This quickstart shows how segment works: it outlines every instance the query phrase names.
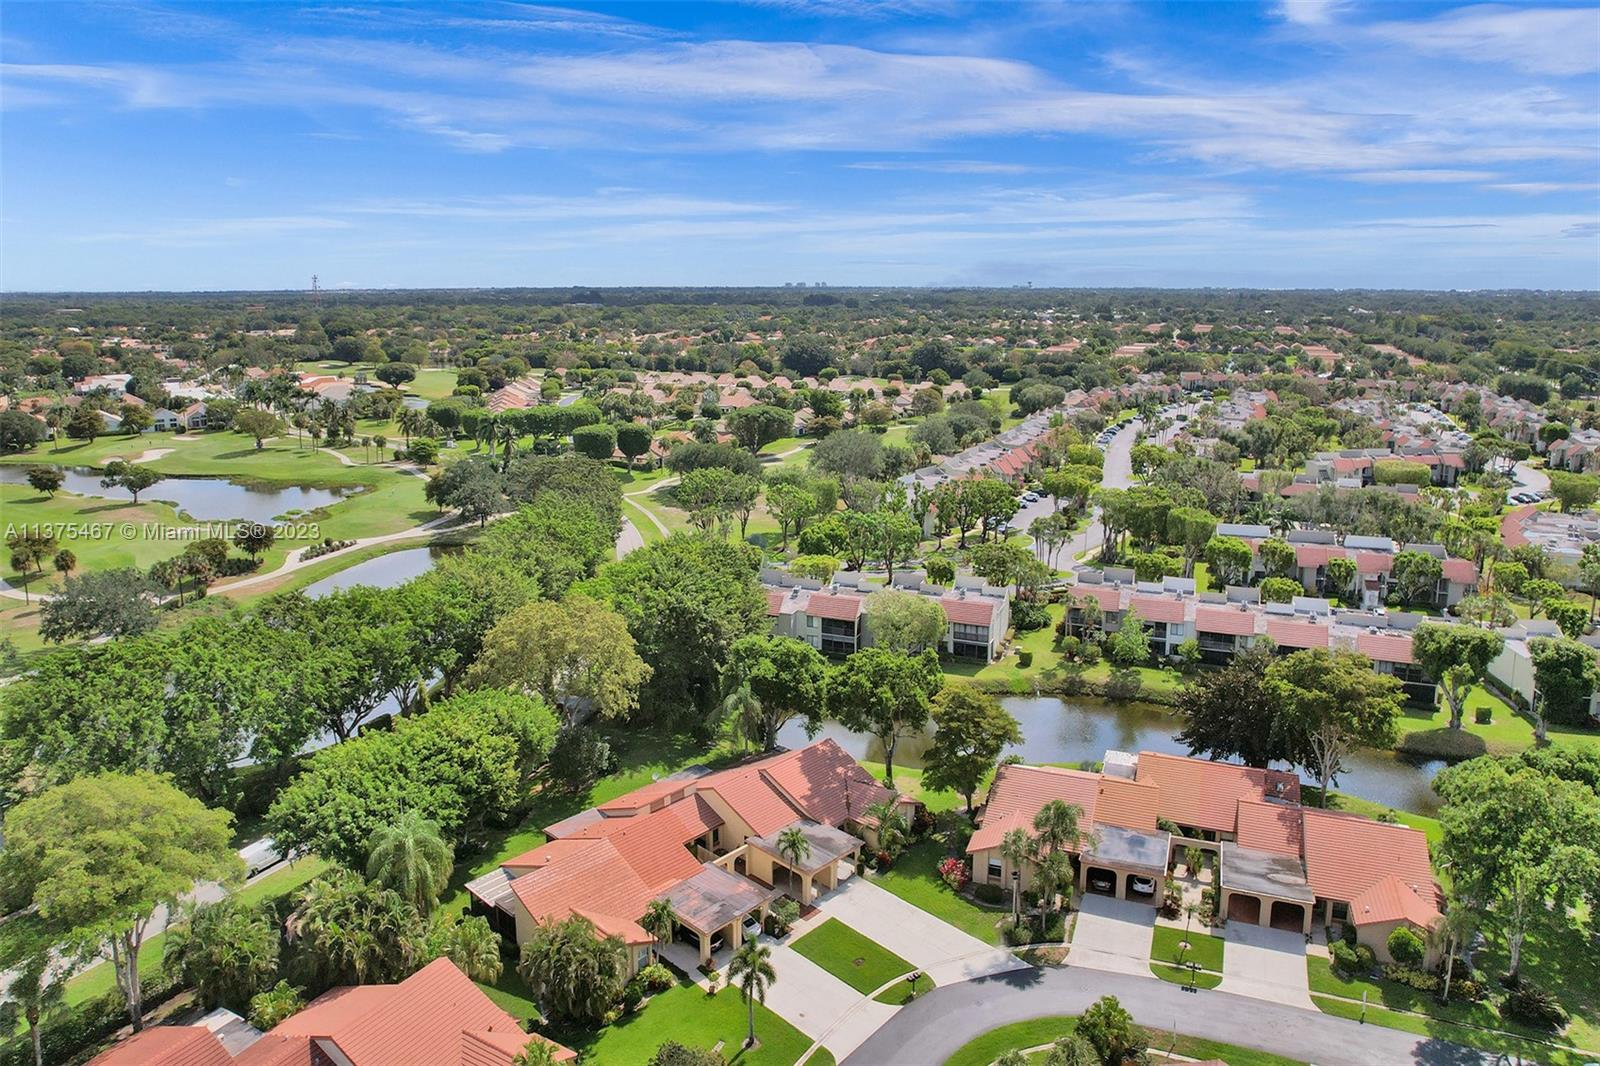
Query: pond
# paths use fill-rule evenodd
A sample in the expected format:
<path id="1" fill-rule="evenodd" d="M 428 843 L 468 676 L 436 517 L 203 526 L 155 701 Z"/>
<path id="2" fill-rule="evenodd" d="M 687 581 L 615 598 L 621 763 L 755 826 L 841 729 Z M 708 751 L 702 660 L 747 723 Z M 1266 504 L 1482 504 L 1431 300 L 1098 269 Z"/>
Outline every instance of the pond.
<path id="1" fill-rule="evenodd" d="M 457 549 L 434 547 L 418 547 L 388 553 L 356 564 L 306 586 L 303 591 L 308 597 L 315 598 L 358 585 L 386 588 L 396 587 L 429 571 L 441 553 Z"/>
<path id="2" fill-rule="evenodd" d="M 1013 697 L 1001 701 L 1020 724 L 1024 742 L 1006 749 L 1030 763 L 1062 763 L 1099 762 L 1108 748 L 1136 753 L 1141 750 L 1186 754 L 1188 750 L 1173 737 L 1180 724 L 1168 708 L 1140 703 L 1114 703 L 1091 698 Z M 1439 761 L 1413 763 L 1387 752 L 1364 750 L 1348 760 L 1348 770 L 1337 779 L 1338 790 L 1394 808 L 1422 814 L 1435 814 L 1440 804 L 1428 785 L 1444 763 Z M 855 757 L 881 762 L 883 748 L 875 738 L 850 732 L 836 722 L 828 722 L 819 735 L 833 738 Z M 924 734 L 901 741 L 896 750 L 896 765 L 919 767 L 932 738 Z M 798 721 L 787 724 L 779 735 L 779 742 L 791 747 L 807 743 L 802 725 Z"/>
<path id="3" fill-rule="evenodd" d="M 245 520 L 265 523 L 294 511 L 309 511 L 336 503 L 359 490 L 355 489 L 294 486 L 259 487 L 240 484 L 218 477 L 167 477 L 141 493 L 141 501 L 163 501 L 171 504 L 195 521 Z M 65 479 L 62 490 L 85 496 L 127 501 L 133 498 L 126 489 L 101 487 L 101 474 L 86 467 L 63 468 Z M 29 465 L 0 463 L 0 483 L 26 484 Z"/>

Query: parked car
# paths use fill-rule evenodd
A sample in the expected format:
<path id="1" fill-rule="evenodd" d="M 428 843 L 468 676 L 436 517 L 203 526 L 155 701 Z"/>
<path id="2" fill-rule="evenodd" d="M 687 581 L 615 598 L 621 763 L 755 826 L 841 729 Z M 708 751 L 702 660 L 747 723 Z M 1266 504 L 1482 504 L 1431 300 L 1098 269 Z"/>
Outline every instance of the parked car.
<path id="1" fill-rule="evenodd" d="M 1149 895 L 1155 892 L 1155 883 L 1153 879 L 1135 876 L 1130 880 L 1130 887 L 1133 892 Z"/>
<path id="2" fill-rule="evenodd" d="M 1088 885 L 1093 891 L 1110 893 L 1114 891 L 1114 878 L 1104 874 L 1091 874 L 1088 879 Z"/>
<path id="3" fill-rule="evenodd" d="M 742 923 L 743 935 L 746 940 L 758 940 L 762 934 L 761 923 L 754 917 L 748 915 Z"/>
<path id="4" fill-rule="evenodd" d="M 1023 501 L 1030 504 L 1038 501 L 1040 497 L 1036 492 L 1030 490 L 1024 493 L 1022 496 Z"/>

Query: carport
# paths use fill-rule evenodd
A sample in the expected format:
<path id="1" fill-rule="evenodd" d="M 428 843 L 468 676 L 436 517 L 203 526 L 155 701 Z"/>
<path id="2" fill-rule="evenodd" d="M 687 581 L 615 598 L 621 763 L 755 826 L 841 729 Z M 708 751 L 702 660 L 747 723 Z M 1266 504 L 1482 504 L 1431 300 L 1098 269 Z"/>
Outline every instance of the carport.
<path id="1" fill-rule="evenodd" d="M 1170 832 L 1145 832 L 1109 825 L 1100 825 L 1095 830 L 1093 839 L 1086 843 L 1080 854 L 1079 889 L 1083 892 L 1093 892 L 1117 898 L 1160 905 L 1170 843 Z M 1154 891 L 1147 894 L 1133 891 L 1131 883 L 1134 878 L 1148 879 L 1154 886 Z M 1109 879 L 1109 891 L 1097 886 Z"/>
<path id="2" fill-rule="evenodd" d="M 1220 908 L 1229 921 L 1310 935 L 1315 898 L 1306 881 L 1304 866 L 1298 857 L 1239 846 L 1231 841 L 1221 845 Z"/>
<path id="3" fill-rule="evenodd" d="M 825 891 L 835 888 L 839 880 L 837 865 L 841 860 L 854 860 L 864 842 L 855 836 L 833 827 L 805 819 L 801 819 L 768 836 L 747 838 L 746 870 L 749 875 L 778 887 L 791 890 L 801 904 L 811 904 L 815 888 Z M 799 827 L 809 846 L 808 852 L 797 859 L 785 856 L 778 844 L 782 832 Z"/>
<path id="4" fill-rule="evenodd" d="M 747 915 L 758 914 L 764 921 L 768 905 L 777 893 L 747 878 L 707 862 L 700 872 L 671 888 L 664 897 L 672 904 L 678 926 L 698 936 L 700 964 L 705 965 L 711 960 L 713 940 L 720 935 L 724 946 L 737 950 L 743 935 L 742 922 Z"/>

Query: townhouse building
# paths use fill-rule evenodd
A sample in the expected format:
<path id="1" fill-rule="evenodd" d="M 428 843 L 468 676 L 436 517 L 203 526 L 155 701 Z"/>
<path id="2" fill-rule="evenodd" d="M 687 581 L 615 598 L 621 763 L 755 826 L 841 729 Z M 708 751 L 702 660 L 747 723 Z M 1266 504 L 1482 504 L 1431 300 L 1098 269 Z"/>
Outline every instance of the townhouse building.
<path id="1" fill-rule="evenodd" d="M 846 656 L 873 643 L 867 607 L 870 596 L 887 588 L 924 597 L 939 604 L 948 623 L 938 652 L 950 658 L 989 662 L 999 657 L 1010 623 L 1010 589 L 991 586 L 979 578 L 959 574 L 951 588 L 931 584 L 922 572 L 899 572 L 888 586 L 851 572 L 839 572 L 827 583 L 797 577 L 784 571 L 769 569 L 761 573 L 773 634 L 804 640 L 828 656 Z"/>

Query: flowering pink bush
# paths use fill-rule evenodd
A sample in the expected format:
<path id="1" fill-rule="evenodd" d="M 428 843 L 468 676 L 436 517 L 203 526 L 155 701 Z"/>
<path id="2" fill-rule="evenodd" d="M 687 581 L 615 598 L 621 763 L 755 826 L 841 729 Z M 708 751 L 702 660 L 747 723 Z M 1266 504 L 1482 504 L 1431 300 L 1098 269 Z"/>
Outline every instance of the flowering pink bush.
<path id="1" fill-rule="evenodd" d="M 958 891 L 964 887 L 970 878 L 964 861 L 956 857 L 948 857 L 940 862 L 938 869 L 941 878 L 953 889 Z"/>

